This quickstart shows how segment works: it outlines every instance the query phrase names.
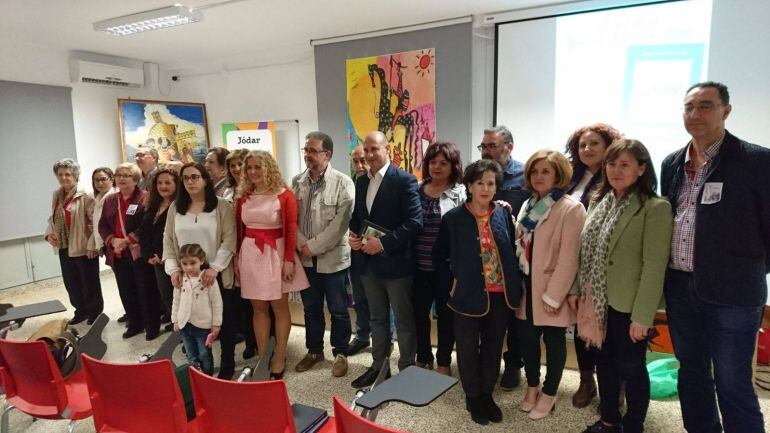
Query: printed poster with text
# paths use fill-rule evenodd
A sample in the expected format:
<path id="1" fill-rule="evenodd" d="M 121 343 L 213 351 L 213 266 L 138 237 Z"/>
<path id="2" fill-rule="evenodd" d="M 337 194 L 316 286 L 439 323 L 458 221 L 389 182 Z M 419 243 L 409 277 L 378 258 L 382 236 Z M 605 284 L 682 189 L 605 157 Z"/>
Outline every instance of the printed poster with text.
<path id="1" fill-rule="evenodd" d="M 263 121 L 261 122 L 249 122 L 227 123 L 222 123 L 222 134 L 224 146 L 230 150 L 240 149 L 259 150 L 263 150 L 271 153 L 274 158 L 277 158 L 276 152 L 275 131 L 275 122 L 271 121 Z"/>

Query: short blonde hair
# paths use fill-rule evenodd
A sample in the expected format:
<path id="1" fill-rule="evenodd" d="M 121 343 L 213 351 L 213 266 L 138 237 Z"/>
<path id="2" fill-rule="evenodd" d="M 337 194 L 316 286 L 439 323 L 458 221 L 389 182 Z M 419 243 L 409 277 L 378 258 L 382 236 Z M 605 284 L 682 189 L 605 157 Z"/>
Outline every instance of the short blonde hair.
<path id="1" fill-rule="evenodd" d="M 524 172 L 525 176 L 524 181 L 526 190 L 534 192 L 530 178 L 535 165 L 542 160 L 546 160 L 556 172 L 556 183 L 553 188 L 563 189 L 567 188 L 571 179 L 573 171 L 570 163 L 566 157 L 560 152 L 554 150 L 542 149 L 533 154 L 526 163 Z"/>
<path id="2" fill-rule="evenodd" d="M 140 168 L 139 168 L 137 164 L 133 163 L 125 162 L 120 164 L 116 167 L 114 172 L 116 176 L 120 170 L 129 170 L 131 176 L 135 182 L 139 182 L 142 177 L 142 172 Z"/>
<path id="3" fill-rule="evenodd" d="M 287 188 L 287 184 L 283 180 L 276 161 L 271 154 L 265 151 L 256 150 L 248 153 L 243 160 L 244 165 L 242 169 L 242 181 L 239 186 L 239 197 L 247 196 L 255 191 L 255 186 L 246 173 L 248 161 L 255 158 L 262 171 L 264 181 L 264 185 L 270 192 L 276 192 L 283 188 Z"/>

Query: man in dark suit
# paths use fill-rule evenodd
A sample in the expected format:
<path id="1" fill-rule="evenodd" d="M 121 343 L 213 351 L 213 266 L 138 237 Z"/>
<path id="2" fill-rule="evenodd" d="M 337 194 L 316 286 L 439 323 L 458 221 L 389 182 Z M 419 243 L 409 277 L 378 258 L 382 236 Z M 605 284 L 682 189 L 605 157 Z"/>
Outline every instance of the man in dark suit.
<path id="1" fill-rule="evenodd" d="M 731 111 L 727 87 L 721 83 L 706 82 L 693 85 L 686 93 L 683 111 L 684 126 L 692 138 L 688 145 L 668 156 L 662 164 L 661 193 L 669 198 L 674 212 L 674 229 L 669 266 L 664 285 L 667 314 L 675 353 L 680 363 L 678 387 L 684 425 L 689 432 L 737 432 L 765 432 L 764 421 L 752 382 L 752 365 L 758 330 L 767 296 L 767 276 L 770 266 L 770 150 L 741 140 L 725 130 L 725 122 Z"/>
<path id="2" fill-rule="evenodd" d="M 359 388 L 371 385 L 375 380 L 384 361 L 390 352 L 389 311 L 392 306 L 395 315 L 400 356 L 398 363 L 400 371 L 415 363 L 416 335 L 412 299 L 412 283 L 415 261 L 412 251 L 412 240 L 422 226 L 422 209 L 415 176 L 392 166 L 389 159 L 390 147 L 383 133 L 375 131 L 367 134 L 364 143 L 364 154 L 370 168 L 367 174 L 358 178 L 355 187 L 355 204 L 350 226 L 349 242 L 354 255 L 358 255 L 358 260 L 354 260 L 354 266 L 358 266 L 370 310 L 373 362 L 371 367 L 351 384 L 354 388 Z M 361 232 L 372 223 L 388 232 L 381 237 L 371 236 Z"/>

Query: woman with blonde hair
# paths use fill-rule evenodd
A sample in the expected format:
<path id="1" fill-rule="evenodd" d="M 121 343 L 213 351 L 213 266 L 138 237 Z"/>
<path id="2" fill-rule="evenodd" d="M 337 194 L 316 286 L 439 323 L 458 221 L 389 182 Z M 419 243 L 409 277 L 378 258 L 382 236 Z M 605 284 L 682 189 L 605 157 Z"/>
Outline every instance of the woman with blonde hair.
<path id="1" fill-rule="evenodd" d="M 516 251 L 523 276 L 523 293 L 520 307 L 517 311 L 520 346 L 523 357 L 528 387 L 521 407 L 533 421 L 544 418 L 553 410 L 566 359 L 566 328 L 576 323 L 576 312 L 566 301 L 578 268 L 578 251 L 581 231 L 587 214 L 581 203 L 564 192 L 572 176 L 572 168 L 564 155 L 554 150 L 540 150 L 531 156 L 525 166 L 525 188 L 534 194 L 522 207 L 517 222 Z M 540 378 L 541 338 L 545 344 L 547 373 L 541 389 Z"/>
<path id="2" fill-rule="evenodd" d="M 256 342 L 253 325 L 253 308 L 250 300 L 241 298 L 241 289 L 237 280 L 234 287 L 238 300 L 238 311 L 239 331 L 244 335 L 245 343 L 245 347 L 243 353 L 243 359 L 248 359 L 253 357 L 256 353 Z M 241 148 L 230 151 L 227 155 L 225 162 L 227 173 L 227 186 L 222 196 L 233 204 L 238 197 L 238 188 L 243 180 L 243 168 L 245 157 L 249 154 L 250 150 Z M 271 323 L 274 321 L 271 313 Z"/>
<path id="3" fill-rule="evenodd" d="M 244 159 L 245 175 L 239 187 L 236 205 L 236 215 L 238 239 L 237 246 L 236 269 L 240 281 L 242 298 L 251 300 L 254 311 L 254 326 L 258 349 L 262 357 L 270 332 L 270 307 L 275 315 L 276 346 L 270 369 L 270 379 L 282 379 L 285 371 L 286 351 L 291 324 L 287 293 L 298 291 L 310 286 L 299 259 L 296 255 L 297 225 L 297 204 L 293 192 L 283 181 L 276 162 L 269 153 L 262 151 L 252 151 Z"/>
<path id="4" fill-rule="evenodd" d="M 237 199 L 238 188 L 243 178 L 243 171 L 244 159 L 249 153 L 249 149 L 235 149 L 227 154 L 225 161 L 227 182 L 227 186 L 222 196 L 224 198 L 232 202 Z"/>

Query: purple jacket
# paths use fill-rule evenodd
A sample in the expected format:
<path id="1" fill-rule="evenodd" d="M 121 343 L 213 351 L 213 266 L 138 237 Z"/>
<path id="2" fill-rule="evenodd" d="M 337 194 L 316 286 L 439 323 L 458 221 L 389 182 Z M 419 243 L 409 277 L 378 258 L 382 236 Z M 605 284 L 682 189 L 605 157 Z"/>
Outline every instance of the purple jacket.
<path id="1" fill-rule="evenodd" d="M 116 222 L 120 196 L 120 191 L 108 195 L 105 199 L 98 227 L 100 236 L 104 239 L 104 247 L 107 266 L 114 266 L 115 254 L 111 244 L 112 239 L 114 238 L 117 230 Z M 126 215 L 127 208 L 122 210 L 123 214 L 126 234 L 125 234 L 131 244 L 137 244 L 139 239 L 138 230 L 141 224 L 144 212 L 144 202 L 148 192 L 136 187 L 132 195 L 129 200 L 129 205 L 137 205 L 137 209 L 133 215 Z M 127 248 L 122 254 L 130 254 Z"/>

